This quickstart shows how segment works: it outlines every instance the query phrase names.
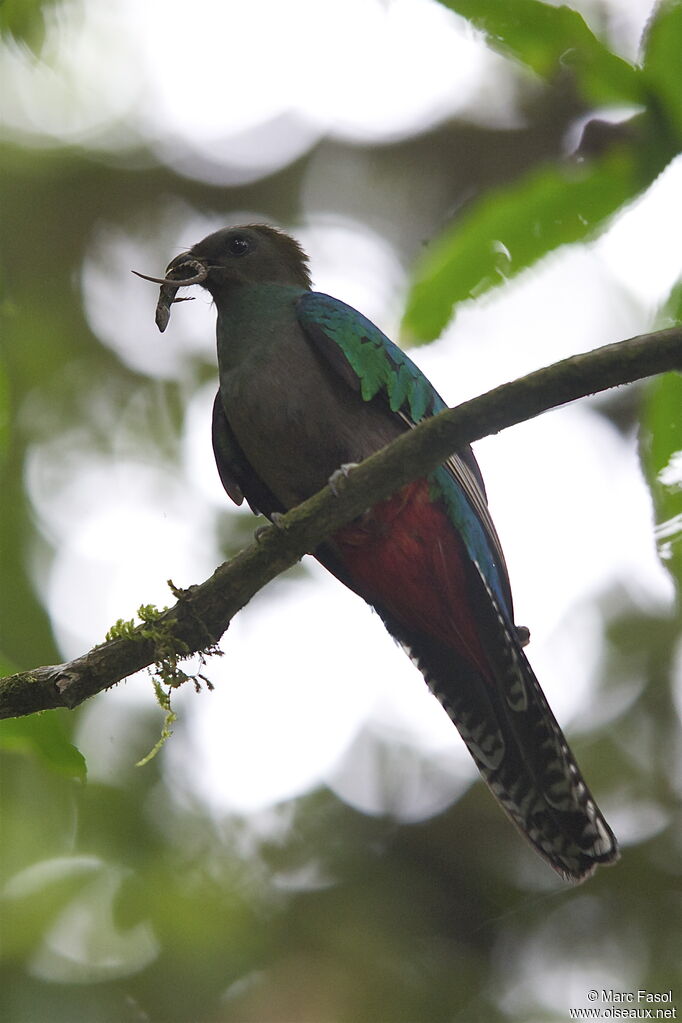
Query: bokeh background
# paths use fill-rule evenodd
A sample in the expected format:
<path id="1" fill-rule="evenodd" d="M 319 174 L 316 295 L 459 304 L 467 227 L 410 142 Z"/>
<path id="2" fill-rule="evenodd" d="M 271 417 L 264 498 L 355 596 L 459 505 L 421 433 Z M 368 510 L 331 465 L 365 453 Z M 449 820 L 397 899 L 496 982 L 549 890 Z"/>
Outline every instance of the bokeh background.
<path id="1" fill-rule="evenodd" d="M 316 287 L 354 304 L 405 345 L 451 404 L 573 353 L 679 320 L 682 222 L 682 4 L 631 0 L 584 0 L 562 7 L 530 0 L 193 0 L 75 0 L 65 3 L 5 0 L 0 7 L 3 245 L 0 266 L 0 665 L 4 673 L 77 657 L 143 604 L 173 602 L 165 580 L 184 586 L 200 581 L 251 537 L 257 521 L 228 503 L 212 463 L 209 414 L 216 385 L 213 311 L 207 296 L 176 307 L 163 338 L 153 323 L 157 289 L 130 275 L 131 268 L 158 276 L 172 256 L 225 223 L 269 222 L 295 233 L 310 253 Z M 453 727 L 375 615 L 309 560 L 270 585 L 238 616 L 204 670 L 215 688 L 173 692 L 173 734 L 154 758 L 137 767 L 161 737 L 165 715 L 144 672 L 76 710 L 0 722 L 0 1017 L 4 1023 L 478 1023 L 552 1023 L 587 1005 L 589 989 L 668 992 L 682 1010 L 681 942 L 682 630 L 676 596 L 682 577 L 682 385 L 673 374 L 545 415 L 476 445 L 515 590 L 518 621 L 531 627 L 530 657 L 593 789 L 623 845 L 622 861 L 573 890 L 528 850 L 485 791 Z"/>

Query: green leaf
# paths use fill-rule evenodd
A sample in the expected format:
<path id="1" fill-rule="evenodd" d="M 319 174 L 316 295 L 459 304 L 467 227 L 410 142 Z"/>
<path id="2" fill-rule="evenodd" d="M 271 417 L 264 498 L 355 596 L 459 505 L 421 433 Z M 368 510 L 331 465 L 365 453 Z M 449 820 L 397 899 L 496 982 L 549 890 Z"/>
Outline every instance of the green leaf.
<path id="1" fill-rule="evenodd" d="M 0 749 L 34 755 L 40 758 L 52 771 L 81 780 L 86 780 L 86 763 L 80 751 L 69 741 L 62 719 L 63 711 L 53 710 L 29 716 L 4 720 L 0 721 Z"/>
<path id="2" fill-rule="evenodd" d="M 682 79 L 682 0 L 664 0 L 657 7 L 648 26 L 644 42 L 644 80 L 656 97 L 659 109 L 678 145 L 682 142 L 682 89 L 680 84 Z"/>
<path id="3" fill-rule="evenodd" d="M 659 554 L 664 565 L 672 575 L 682 596 L 682 373 L 669 373 L 658 378 L 649 385 L 647 399 L 643 410 L 640 452 L 645 473 L 651 490 L 656 520 L 656 537 Z M 682 319 L 682 280 L 672 292 L 664 311 L 664 320 L 680 323 Z"/>
<path id="4" fill-rule="evenodd" d="M 682 323 L 682 279 L 680 279 L 673 288 L 661 312 L 660 318 L 662 328 L 666 326 L 673 326 Z"/>
<path id="5" fill-rule="evenodd" d="M 42 0 L 4 0 L 0 5 L 0 34 L 12 36 L 25 42 L 35 50 L 39 49 L 43 39 L 43 31 Z"/>
<path id="6" fill-rule="evenodd" d="M 577 84 L 590 103 L 643 103 L 643 93 L 638 70 L 626 61 L 614 54 L 594 35 L 578 12 L 566 6 L 554 6 L 534 0 L 439 0 L 442 4 L 464 17 L 485 34 L 490 47 L 523 63 L 544 79 L 551 79 L 562 69 L 570 69 L 575 75 Z"/>
<path id="7" fill-rule="evenodd" d="M 543 167 L 510 186 L 487 194 L 476 203 L 431 244 L 416 269 L 403 324 L 404 333 L 408 342 L 429 341 L 438 336 L 450 319 L 454 305 L 458 302 L 478 295 L 513 276 L 558 246 L 579 241 L 594 233 L 607 217 L 642 187 L 642 176 L 633 154 L 621 149 L 596 162 L 568 167 Z"/>
<path id="8" fill-rule="evenodd" d="M 44 12 L 47 7 L 52 6 L 41 0 L 0 0 L 0 35 L 9 35 L 26 44 L 34 53 L 38 53 L 42 46 L 45 34 Z"/>

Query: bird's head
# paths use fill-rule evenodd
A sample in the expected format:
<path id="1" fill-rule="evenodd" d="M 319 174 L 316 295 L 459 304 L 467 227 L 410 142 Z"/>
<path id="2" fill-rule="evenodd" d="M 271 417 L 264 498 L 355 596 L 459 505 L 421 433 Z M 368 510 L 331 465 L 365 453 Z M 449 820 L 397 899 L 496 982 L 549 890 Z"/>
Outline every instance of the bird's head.
<path id="1" fill-rule="evenodd" d="M 164 279 L 138 275 L 162 285 L 155 319 L 160 330 L 164 330 L 168 322 L 171 304 L 176 301 L 178 288 L 198 284 L 206 288 L 216 300 L 235 286 L 251 283 L 271 283 L 308 288 L 311 282 L 307 256 L 297 241 L 285 233 L 267 225 L 248 225 L 240 227 L 229 227 L 210 234 L 187 251 L 174 258 L 168 265 Z"/>

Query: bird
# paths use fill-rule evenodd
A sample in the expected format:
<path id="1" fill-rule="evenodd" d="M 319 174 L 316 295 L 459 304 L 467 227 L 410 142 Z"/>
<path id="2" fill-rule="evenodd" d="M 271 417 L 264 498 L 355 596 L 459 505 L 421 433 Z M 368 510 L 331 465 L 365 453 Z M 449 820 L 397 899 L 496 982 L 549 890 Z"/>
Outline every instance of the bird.
<path id="1" fill-rule="evenodd" d="M 524 652 L 529 630 L 515 625 L 509 577 L 498 535 L 490 515 L 483 478 L 470 446 L 463 446 L 435 470 L 406 485 L 338 531 L 314 551 L 317 561 L 376 610 L 389 632 L 406 651 L 457 728 L 487 786 L 508 817 L 546 862 L 566 881 L 577 883 L 619 858 L 618 842 L 591 794 Z M 172 259 L 163 278 L 144 277 L 161 285 L 155 321 L 165 331 L 179 288 L 197 285 L 209 291 L 217 311 L 218 392 L 213 406 L 212 439 L 218 473 L 228 497 L 275 521 L 285 513 L 406 431 L 446 408 L 445 402 L 417 365 L 364 315 L 339 299 L 313 290 L 308 257 L 295 237 L 265 223 L 219 229 Z"/>

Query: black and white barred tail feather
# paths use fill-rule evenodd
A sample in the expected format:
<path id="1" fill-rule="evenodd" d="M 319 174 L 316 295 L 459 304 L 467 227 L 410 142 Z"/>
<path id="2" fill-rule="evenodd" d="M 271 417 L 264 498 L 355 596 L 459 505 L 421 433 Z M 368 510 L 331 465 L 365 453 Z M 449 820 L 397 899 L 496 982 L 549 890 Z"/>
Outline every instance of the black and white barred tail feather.
<path id="1" fill-rule="evenodd" d="M 403 627 L 385 618 L 389 630 L 405 646 L 429 685 L 458 729 L 488 787 L 515 825 L 548 863 L 566 880 L 579 882 L 590 876 L 599 864 L 615 863 L 619 856 L 617 841 L 591 794 L 526 657 L 516 630 L 512 630 L 480 572 L 481 619 L 485 621 L 486 646 L 494 679 L 492 683 L 454 653 L 452 648 L 423 635 L 407 635 Z"/>

